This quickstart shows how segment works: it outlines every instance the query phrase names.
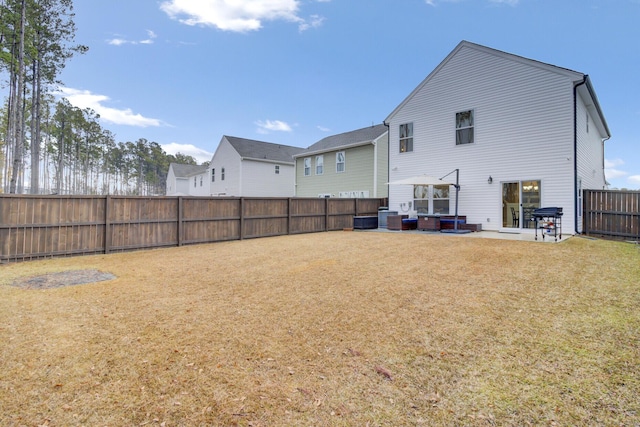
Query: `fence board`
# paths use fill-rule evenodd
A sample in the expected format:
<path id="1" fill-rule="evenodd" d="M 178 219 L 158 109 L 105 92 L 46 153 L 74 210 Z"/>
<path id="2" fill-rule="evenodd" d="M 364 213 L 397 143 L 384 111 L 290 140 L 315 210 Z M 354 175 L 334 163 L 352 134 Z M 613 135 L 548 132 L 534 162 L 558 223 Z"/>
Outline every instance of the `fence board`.
<path id="1" fill-rule="evenodd" d="M 248 198 L 158 197 L 100 196 L 56 196 L 0 195 L 0 263 L 51 257 L 114 252 L 261 237 L 338 230 L 353 226 L 353 215 L 377 215 L 378 207 L 386 205 L 386 199 Z"/>
<path id="2" fill-rule="evenodd" d="M 588 235 L 609 237 L 614 238 L 640 240 L 640 191 L 594 190 L 584 190 L 583 232 Z"/>

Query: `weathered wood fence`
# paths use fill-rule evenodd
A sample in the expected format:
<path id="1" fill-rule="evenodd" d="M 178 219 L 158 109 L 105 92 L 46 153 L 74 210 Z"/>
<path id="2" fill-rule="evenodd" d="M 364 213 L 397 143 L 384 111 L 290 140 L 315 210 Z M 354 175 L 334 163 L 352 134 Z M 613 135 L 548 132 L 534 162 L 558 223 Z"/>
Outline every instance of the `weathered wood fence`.
<path id="1" fill-rule="evenodd" d="M 353 216 L 376 215 L 387 199 L 295 198 L 234 198 L 95 196 L 46 196 L 0 195 L 0 263 L 52 257 L 104 253 L 284 235 L 339 230 L 353 226 Z"/>
<path id="2" fill-rule="evenodd" d="M 601 236 L 620 239 L 640 240 L 640 191 L 594 190 L 584 190 L 583 195 L 584 210 L 583 215 L 583 230 L 584 234 L 595 236 Z"/>

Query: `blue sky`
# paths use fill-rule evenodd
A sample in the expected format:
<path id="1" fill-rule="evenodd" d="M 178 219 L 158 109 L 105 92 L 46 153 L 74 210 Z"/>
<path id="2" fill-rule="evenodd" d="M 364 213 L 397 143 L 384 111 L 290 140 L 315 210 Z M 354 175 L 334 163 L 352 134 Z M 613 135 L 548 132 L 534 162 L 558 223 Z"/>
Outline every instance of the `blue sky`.
<path id="1" fill-rule="evenodd" d="M 463 39 L 500 50 L 589 74 L 613 136 L 605 145 L 607 178 L 613 187 L 640 189 L 640 24 L 640 0 L 108 0 L 74 0 L 77 42 L 89 46 L 89 53 L 71 59 L 62 75 L 65 95 L 78 107 L 90 107 L 100 114 L 103 126 L 116 134 L 117 141 L 134 141 L 142 137 L 160 144 L 170 153 L 180 152 L 193 155 L 200 161 L 209 160 L 223 134 L 296 146 L 306 147 L 327 136 L 380 123 Z"/>

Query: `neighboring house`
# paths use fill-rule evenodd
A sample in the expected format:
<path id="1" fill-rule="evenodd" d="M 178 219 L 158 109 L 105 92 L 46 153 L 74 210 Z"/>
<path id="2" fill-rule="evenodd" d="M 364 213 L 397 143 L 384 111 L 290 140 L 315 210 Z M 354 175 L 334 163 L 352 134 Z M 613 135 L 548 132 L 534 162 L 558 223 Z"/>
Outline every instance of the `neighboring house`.
<path id="1" fill-rule="evenodd" d="M 209 195 L 209 189 L 207 175 L 207 166 L 202 166 L 174 163 L 170 163 L 169 170 L 167 175 L 166 190 L 166 195 L 169 196 Z"/>
<path id="2" fill-rule="evenodd" d="M 296 163 L 296 197 L 321 197 L 380 198 L 387 197 L 388 193 L 387 183 L 388 179 L 388 128 L 383 124 L 327 137 L 310 146 L 307 150 L 294 156 Z"/>
<path id="3" fill-rule="evenodd" d="M 449 174 L 445 179 L 455 181 L 454 169 L 459 169 L 459 214 L 467 216 L 468 222 L 481 224 L 484 230 L 519 232 L 532 228 L 531 212 L 538 207 L 563 207 L 563 233 L 572 234 L 582 231 L 582 189 L 605 189 L 604 162 L 604 141 L 610 138 L 610 132 L 588 75 L 464 41 L 455 48 L 385 120 L 390 132 L 390 182 L 422 174 L 439 177 Z M 390 185 L 389 204 L 391 210 L 406 211 L 411 207 L 423 213 L 454 213 L 455 187 Z"/>
<path id="4" fill-rule="evenodd" d="M 269 197 L 291 197 L 295 196 L 294 179 L 295 174 L 293 156 L 304 150 L 303 148 L 289 146 L 228 136 L 223 136 L 213 156 L 208 169 L 210 185 L 210 194 L 216 196 Z"/>

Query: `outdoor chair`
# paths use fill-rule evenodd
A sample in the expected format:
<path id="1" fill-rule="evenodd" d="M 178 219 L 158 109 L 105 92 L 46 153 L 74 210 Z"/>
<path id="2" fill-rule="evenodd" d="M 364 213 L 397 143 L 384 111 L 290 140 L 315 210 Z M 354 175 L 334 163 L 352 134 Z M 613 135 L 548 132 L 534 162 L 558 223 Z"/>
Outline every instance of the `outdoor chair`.
<path id="1" fill-rule="evenodd" d="M 517 228 L 518 226 L 519 228 L 519 219 L 518 215 L 515 210 L 514 207 L 511 207 L 512 219 L 512 226 Z"/>

